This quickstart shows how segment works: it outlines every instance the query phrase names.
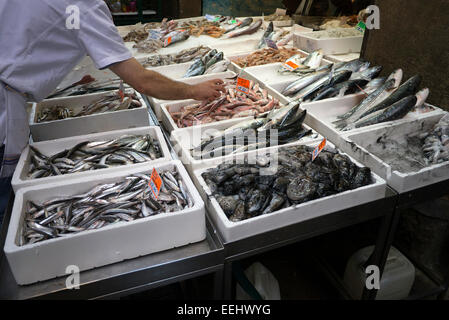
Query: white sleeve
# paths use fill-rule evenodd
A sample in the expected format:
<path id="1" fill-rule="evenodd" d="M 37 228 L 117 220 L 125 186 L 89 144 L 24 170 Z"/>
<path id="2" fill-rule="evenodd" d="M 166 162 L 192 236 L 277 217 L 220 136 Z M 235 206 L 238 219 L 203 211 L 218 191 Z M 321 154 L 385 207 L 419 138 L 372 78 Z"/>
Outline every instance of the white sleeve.
<path id="1" fill-rule="evenodd" d="M 106 4 L 103 0 L 89 1 L 89 5 L 80 10 L 80 28 L 78 32 L 78 38 L 80 45 L 84 47 L 86 54 L 90 56 L 99 70 L 107 67 L 112 64 L 132 58 L 132 54 L 126 47 L 113 22 L 111 14 Z"/>

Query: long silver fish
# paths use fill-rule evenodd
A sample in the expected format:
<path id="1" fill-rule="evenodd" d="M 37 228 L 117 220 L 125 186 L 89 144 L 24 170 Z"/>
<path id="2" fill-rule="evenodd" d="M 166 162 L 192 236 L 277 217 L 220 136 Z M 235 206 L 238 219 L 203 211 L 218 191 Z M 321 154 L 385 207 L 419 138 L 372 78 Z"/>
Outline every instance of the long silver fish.
<path id="1" fill-rule="evenodd" d="M 390 75 L 385 83 L 371 94 L 369 95 L 358 104 L 345 114 L 338 116 L 339 119 L 342 119 L 334 122 L 337 128 L 342 129 L 351 123 L 357 121 L 360 117 L 364 113 L 384 100 L 396 90 L 399 86 L 402 79 L 403 73 L 401 69 L 397 69 Z"/>

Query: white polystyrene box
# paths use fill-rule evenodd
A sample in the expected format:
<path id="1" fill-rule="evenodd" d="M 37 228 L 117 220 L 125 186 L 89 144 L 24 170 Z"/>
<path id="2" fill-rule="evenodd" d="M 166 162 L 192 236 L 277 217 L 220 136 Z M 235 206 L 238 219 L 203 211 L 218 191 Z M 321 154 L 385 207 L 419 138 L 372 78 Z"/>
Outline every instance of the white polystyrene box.
<path id="1" fill-rule="evenodd" d="M 400 193 L 406 192 L 449 179 L 449 161 L 438 164 L 433 164 L 419 170 L 411 172 L 402 172 L 394 169 L 379 156 L 374 154 L 370 150 L 370 146 L 375 143 L 379 137 L 385 136 L 399 141 L 403 137 L 410 134 L 414 134 L 418 131 L 430 131 L 434 126 L 442 117 L 445 113 L 434 113 L 425 118 L 419 118 L 412 121 L 404 122 L 394 125 L 383 127 L 378 127 L 368 130 L 351 133 L 344 135 L 341 147 L 344 151 L 371 168 L 376 173 L 387 181 L 388 185 Z"/>
<path id="2" fill-rule="evenodd" d="M 373 183 L 356 189 L 317 199 L 276 211 L 272 213 L 237 222 L 231 222 L 227 217 L 219 205 L 215 197 L 211 196 L 210 190 L 201 175 L 209 168 L 202 168 L 195 171 L 193 179 L 205 203 L 209 215 L 214 222 L 226 242 L 231 242 L 297 223 L 366 203 L 380 199 L 385 197 L 386 187 L 386 182 L 373 172 L 372 174 Z M 257 151 L 250 151 L 249 155 L 262 154 Z M 349 156 L 353 162 L 359 166 L 363 166 L 358 162 Z M 224 160 L 230 161 L 234 158 L 228 156 Z M 210 168 L 218 166 L 215 164 L 208 167 Z M 311 146 L 316 146 L 316 143 L 310 143 Z M 329 146 L 333 146 L 330 142 Z"/>
<path id="3" fill-rule="evenodd" d="M 108 173 L 97 176 L 74 180 L 64 183 L 54 183 L 21 189 L 16 195 L 4 249 L 6 256 L 15 279 L 19 285 L 24 285 L 66 275 L 66 266 L 75 265 L 82 271 L 129 259 L 138 257 L 204 240 L 206 236 L 204 204 L 185 169 L 179 161 L 171 161 L 164 164 L 149 165 L 145 167 L 127 169 L 120 172 Z M 165 213 L 128 222 L 122 222 L 104 227 L 96 230 L 90 230 L 60 238 L 52 239 L 22 246 L 18 246 L 18 238 L 24 215 L 24 206 L 27 200 L 32 200 L 40 202 L 58 197 L 73 195 L 85 192 L 98 184 L 116 182 L 129 175 L 137 173 L 151 173 L 153 167 L 159 171 L 176 168 L 180 174 L 188 192 L 193 198 L 194 206 L 178 212 Z"/>
<path id="4" fill-rule="evenodd" d="M 178 158 L 182 161 L 189 173 L 193 174 L 194 170 L 208 166 L 213 164 L 217 165 L 223 162 L 226 156 L 219 156 L 209 159 L 195 159 L 190 152 L 191 147 L 199 145 L 202 137 L 216 136 L 228 128 L 242 121 L 252 120 L 251 116 L 237 121 L 239 119 L 234 119 L 212 123 L 194 127 L 185 128 L 173 131 L 170 138 Z M 318 146 L 323 137 L 314 131 L 308 136 L 303 137 L 300 141 L 292 142 L 288 143 L 282 146 L 287 146 L 311 142 L 315 142 Z M 276 146 L 262 148 L 261 150 L 273 150 L 279 147 Z M 312 129 L 306 125 L 303 125 L 304 129 Z M 250 152 L 236 153 L 239 154 L 252 154 Z M 232 123 L 231 120 L 235 120 Z"/>
<path id="5" fill-rule="evenodd" d="M 141 127 L 149 125 L 149 116 L 146 104 L 138 92 L 137 95 L 142 106 L 138 108 L 100 113 L 84 116 L 39 123 L 36 121 L 39 111 L 46 107 L 59 106 L 73 107 L 75 112 L 88 104 L 98 100 L 103 96 L 118 91 L 110 91 L 105 93 L 92 94 L 70 97 L 65 97 L 46 100 L 42 102 L 34 104 L 30 117 L 30 129 L 32 137 L 35 142 L 88 134 L 123 129 Z"/>
<path id="6" fill-rule="evenodd" d="M 159 143 L 160 148 L 162 155 L 160 158 L 150 161 L 142 163 L 138 163 L 127 165 L 114 166 L 110 168 L 91 170 L 61 175 L 34 179 L 30 179 L 28 175 L 31 154 L 29 146 L 25 147 L 22 153 L 14 173 L 11 181 L 14 191 L 16 191 L 21 188 L 26 187 L 50 183 L 70 180 L 76 178 L 89 176 L 112 172 L 119 172 L 127 168 L 135 166 L 146 166 L 150 163 L 165 162 L 170 161 L 172 158 L 160 127 L 155 126 L 149 127 L 142 127 L 131 129 L 118 130 L 101 133 L 78 136 L 32 143 L 30 144 L 35 147 L 45 155 L 52 155 L 62 151 L 73 147 L 79 143 L 85 141 L 99 141 L 116 139 L 125 135 L 142 135 L 149 134 L 153 139 Z"/>
<path id="7" fill-rule="evenodd" d="M 161 112 L 162 123 L 167 131 L 171 132 L 175 130 L 184 129 L 178 127 L 178 126 L 171 116 L 169 111 L 173 112 L 177 112 L 184 106 L 194 104 L 200 102 L 190 99 L 188 100 L 182 100 L 162 103 L 160 104 Z M 245 71 L 240 75 L 246 79 L 254 81 L 259 83 L 261 89 L 266 89 L 268 94 L 269 99 L 273 98 L 278 100 L 282 104 L 286 104 L 286 99 L 280 94 L 274 90 L 270 87 L 259 81 L 253 76 Z M 250 118 L 248 117 L 243 117 L 239 118 L 235 118 L 213 122 L 216 123 L 235 123 Z"/>
<path id="8" fill-rule="evenodd" d="M 219 73 L 203 75 L 189 78 L 181 78 L 175 79 L 178 81 L 192 85 L 194 85 L 206 81 L 216 79 L 223 79 L 232 78 L 236 76 L 235 69 L 230 64 L 228 71 Z M 165 103 L 183 101 L 185 100 L 163 100 L 148 96 L 149 101 L 152 108 L 158 120 L 162 120 L 162 114 L 161 105 Z"/>
<path id="9" fill-rule="evenodd" d="M 327 29 L 323 31 L 318 31 L 314 32 L 297 34 L 297 43 L 300 49 L 310 52 L 321 49 L 325 55 L 336 54 L 342 54 L 349 53 L 360 52 L 363 41 L 363 34 L 353 36 L 338 38 L 334 38 L 318 39 L 314 36 L 328 32 Z M 349 30 L 343 28 L 343 30 Z"/>
<path id="10" fill-rule="evenodd" d="M 362 92 L 341 97 L 332 98 L 314 102 L 310 102 L 302 104 L 301 107 L 308 111 L 305 123 L 307 124 L 316 130 L 321 134 L 337 145 L 337 147 L 341 147 L 343 142 L 342 136 L 351 133 L 363 132 L 365 131 L 383 127 L 394 126 L 398 124 L 428 117 L 443 112 L 438 107 L 430 106 L 435 110 L 422 114 L 415 112 L 409 112 L 406 116 L 401 119 L 381 123 L 346 131 L 342 131 L 336 128 L 332 122 L 337 120 L 337 116 L 343 114 L 351 109 L 359 103 L 365 96 Z"/>

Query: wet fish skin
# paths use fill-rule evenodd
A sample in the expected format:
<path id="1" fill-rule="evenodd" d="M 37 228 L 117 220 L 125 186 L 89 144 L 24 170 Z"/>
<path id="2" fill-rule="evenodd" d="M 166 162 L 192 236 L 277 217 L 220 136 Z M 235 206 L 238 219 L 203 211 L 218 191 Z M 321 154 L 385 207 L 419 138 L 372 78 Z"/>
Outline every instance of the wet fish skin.
<path id="1" fill-rule="evenodd" d="M 415 75 L 402 84 L 398 89 L 394 91 L 391 95 L 381 102 L 361 115 L 361 119 L 362 118 L 376 111 L 384 109 L 389 106 L 407 96 L 415 94 L 420 85 L 421 81 L 421 76 Z"/>
<path id="2" fill-rule="evenodd" d="M 386 82 L 372 93 L 362 100 L 360 103 L 344 114 L 337 117 L 338 119 L 342 119 L 334 122 L 335 126 L 339 129 L 343 129 L 352 123 L 360 119 L 360 116 L 373 107 L 380 103 L 388 97 L 393 92 L 398 88 L 402 78 L 402 69 L 397 69 L 390 75 Z"/>
<path id="3" fill-rule="evenodd" d="M 229 34 L 229 38 L 238 37 L 243 35 L 247 35 L 252 34 L 258 31 L 258 30 L 262 24 L 262 20 L 260 19 L 258 20 L 249 26 L 247 28 L 240 31 L 236 31 L 233 33 Z"/>
<path id="4" fill-rule="evenodd" d="M 388 107 L 384 109 L 379 110 L 366 117 L 359 120 L 352 126 L 344 129 L 348 130 L 353 127 L 358 128 L 383 122 L 396 120 L 401 118 L 405 116 L 416 104 L 418 100 L 416 96 L 411 96 L 404 97 L 404 98 L 394 103 Z"/>

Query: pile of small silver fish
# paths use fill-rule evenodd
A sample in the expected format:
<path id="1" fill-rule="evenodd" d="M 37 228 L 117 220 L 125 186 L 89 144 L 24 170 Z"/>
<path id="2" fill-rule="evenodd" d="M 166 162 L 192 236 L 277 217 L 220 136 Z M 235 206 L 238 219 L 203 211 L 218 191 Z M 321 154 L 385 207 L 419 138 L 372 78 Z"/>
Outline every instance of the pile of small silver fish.
<path id="1" fill-rule="evenodd" d="M 159 173 L 163 183 L 156 201 L 148 184 L 151 179 L 149 174 L 135 174 L 127 177 L 120 182 L 97 185 L 86 193 L 49 200 L 42 203 L 28 201 L 21 236 L 19 242 L 19 246 L 35 243 L 49 239 L 68 236 L 87 230 L 97 229 L 120 222 L 127 222 L 156 215 L 162 213 L 175 212 L 194 206 L 191 195 L 187 192 L 185 184 L 177 172 L 167 171 Z"/>
<path id="2" fill-rule="evenodd" d="M 146 67 L 153 67 L 167 65 L 182 63 L 188 62 L 193 60 L 198 57 L 202 57 L 212 49 L 205 46 L 199 46 L 197 47 L 190 48 L 182 50 L 178 53 L 163 55 L 155 55 L 145 58 L 142 64 Z"/>
<path id="3" fill-rule="evenodd" d="M 435 126 L 431 132 L 426 132 L 421 134 L 419 138 L 424 139 L 422 149 L 426 165 L 442 163 L 442 162 L 449 161 L 449 115 L 447 112 L 439 121 Z"/>
<path id="4" fill-rule="evenodd" d="M 267 112 L 280 106 L 279 101 L 273 98 L 269 99 L 267 90 L 260 88 L 259 84 L 250 80 L 249 88 L 249 92 L 246 94 L 236 89 L 236 80 L 227 81 L 225 87 L 227 93 L 222 93 L 220 97 L 212 101 L 204 101 L 200 103 L 195 103 L 191 105 L 184 106 L 178 111 L 172 111 L 168 105 L 167 109 L 171 116 L 179 128 L 208 123 L 235 118 L 254 116 Z"/>
<path id="5" fill-rule="evenodd" d="M 187 71 L 183 77 L 186 78 L 205 74 L 209 74 L 226 71 L 231 61 L 223 61 L 223 52 L 219 52 L 215 49 L 212 49 L 202 57 L 196 58 L 193 63 Z"/>
<path id="6" fill-rule="evenodd" d="M 267 156 L 260 156 L 254 159 L 247 158 L 243 163 L 224 163 L 201 174 L 213 195 L 230 221 L 237 222 L 264 214 L 268 214 L 295 205 L 319 198 L 358 188 L 373 183 L 370 169 L 366 167 L 359 167 L 346 156 L 333 149 L 326 147 L 313 162 L 311 161 L 314 148 L 306 146 L 282 147 L 277 153 L 277 157 Z M 270 161 L 277 161 L 272 166 Z"/>
<path id="7" fill-rule="evenodd" d="M 82 108 L 82 110 L 76 113 L 70 108 L 62 106 L 54 106 L 46 107 L 39 111 L 36 117 L 36 121 L 39 123 L 64 119 L 72 117 L 79 117 L 99 113 L 110 112 L 122 110 L 131 109 L 142 107 L 142 105 L 133 89 L 128 91 L 125 91 L 123 101 L 122 101 L 120 96 L 115 92 L 107 93 L 101 98 Z"/>
<path id="8" fill-rule="evenodd" d="M 153 139 L 148 133 L 147 135 L 126 135 L 116 139 L 100 141 L 84 141 L 79 143 L 72 148 L 64 150 L 55 154 L 47 156 L 35 147 L 30 145 L 31 152 L 30 157 L 29 177 L 32 179 L 51 176 L 61 175 L 122 165 L 145 162 L 162 157 L 161 149 L 158 141 Z"/>
<path id="9" fill-rule="evenodd" d="M 369 67 L 371 63 L 357 60 L 344 63 L 340 63 L 335 65 L 331 64 L 320 66 L 323 55 L 320 49 L 310 54 L 307 58 L 303 59 L 299 56 L 294 56 L 285 62 L 291 61 L 299 67 L 292 71 L 287 68 L 286 64 L 278 71 L 282 74 L 291 74 L 292 72 L 301 76 L 298 79 L 291 82 L 281 93 L 295 101 L 315 101 L 357 92 L 362 90 L 367 93 L 376 89 L 383 84 L 386 78 L 376 78 L 383 68 L 379 66 Z"/>
<path id="10" fill-rule="evenodd" d="M 242 122 L 226 129 L 220 135 L 204 138 L 199 145 L 191 149 L 192 156 L 197 160 L 202 159 L 206 159 L 249 151 L 277 145 L 281 145 L 300 140 L 304 137 L 312 134 L 312 130 L 304 128 L 302 125 L 307 112 L 299 110 L 299 103 L 278 109 L 273 109 L 266 116 Z"/>
<path id="11" fill-rule="evenodd" d="M 403 74 L 401 69 L 397 69 L 392 73 L 383 84 L 366 97 L 357 105 L 347 112 L 337 117 L 339 119 L 333 122 L 337 129 L 346 131 L 383 122 L 396 120 L 404 117 L 410 111 L 414 108 L 420 108 L 426 100 L 430 91 L 426 88 L 417 92 L 421 82 L 421 77 L 418 75 L 413 76 L 401 85 L 402 78 Z"/>

